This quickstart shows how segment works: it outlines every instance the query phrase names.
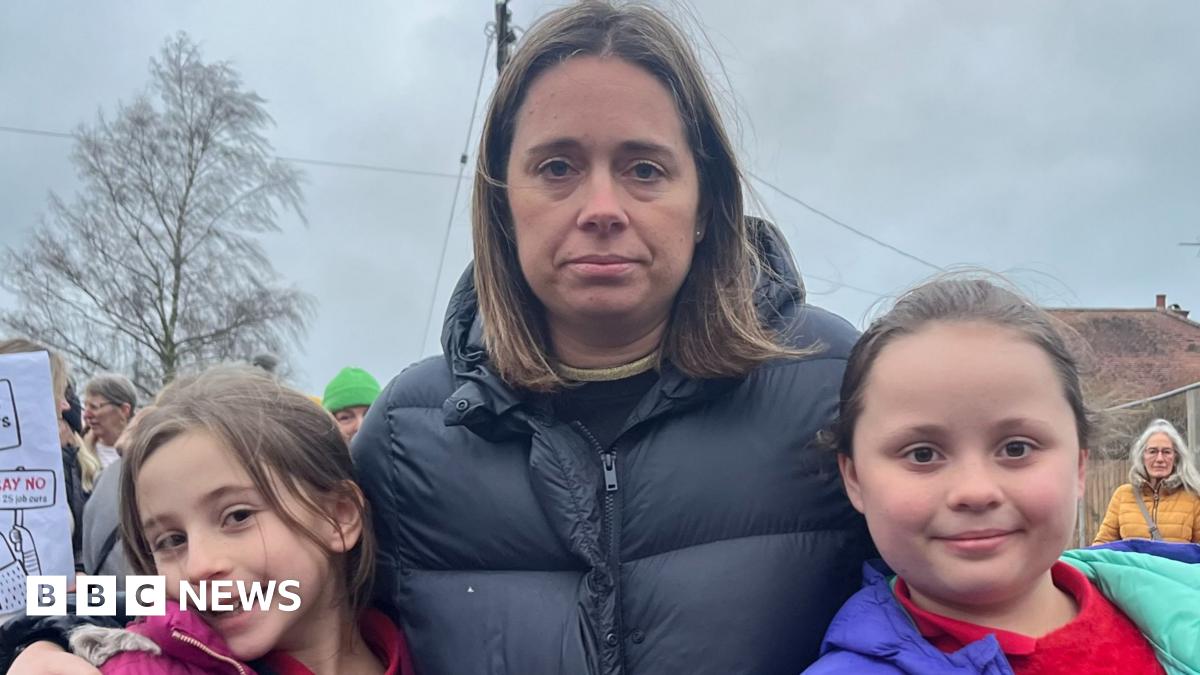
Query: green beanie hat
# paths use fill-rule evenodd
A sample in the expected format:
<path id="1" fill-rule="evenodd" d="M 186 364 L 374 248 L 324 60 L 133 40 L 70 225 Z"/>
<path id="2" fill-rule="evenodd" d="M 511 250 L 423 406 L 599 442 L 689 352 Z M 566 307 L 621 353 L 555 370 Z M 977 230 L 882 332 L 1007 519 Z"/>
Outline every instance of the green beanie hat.
<path id="1" fill-rule="evenodd" d="M 324 408 L 331 413 L 352 407 L 361 406 L 370 406 L 381 393 L 381 388 L 377 380 L 362 368 L 346 367 L 341 370 L 329 383 L 325 389 L 322 401 Z"/>

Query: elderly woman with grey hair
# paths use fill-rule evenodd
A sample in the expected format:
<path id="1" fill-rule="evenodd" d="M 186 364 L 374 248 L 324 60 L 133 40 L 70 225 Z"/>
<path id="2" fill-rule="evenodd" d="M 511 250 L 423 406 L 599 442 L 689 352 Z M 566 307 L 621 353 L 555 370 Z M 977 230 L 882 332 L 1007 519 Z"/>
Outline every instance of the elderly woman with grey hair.
<path id="1" fill-rule="evenodd" d="M 1200 479 L 1197 475 L 1194 456 L 1175 427 L 1166 420 L 1156 418 L 1130 447 L 1130 482 L 1118 487 L 1111 500 L 1104 520 L 1094 542 L 1098 544 L 1124 539 L 1138 538 L 1178 542 L 1200 543 Z"/>
<path id="2" fill-rule="evenodd" d="M 105 469 L 120 456 L 115 446 L 117 441 L 127 426 L 137 407 L 137 399 L 135 387 L 129 379 L 119 374 L 105 373 L 94 376 L 87 384 L 84 390 L 84 419 L 90 430 L 85 440 L 95 452 Z"/>

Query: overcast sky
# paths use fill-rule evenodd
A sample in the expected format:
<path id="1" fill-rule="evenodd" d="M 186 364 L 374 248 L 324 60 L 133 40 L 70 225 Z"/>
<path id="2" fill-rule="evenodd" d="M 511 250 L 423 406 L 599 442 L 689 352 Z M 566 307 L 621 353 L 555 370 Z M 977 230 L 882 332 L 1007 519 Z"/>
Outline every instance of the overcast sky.
<path id="1" fill-rule="evenodd" d="M 1198 249 L 1178 246 L 1200 235 L 1200 3 L 1189 0 L 1137 2 L 1103 0 L 1002 2 L 698 0 L 671 10 L 690 14 L 708 35 L 707 60 L 725 65 L 718 83 L 739 115 L 738 140 L 747 169 L 839 220 L 936 265 L 974 264 L 1009 273 L 1041 301 L 1054 306 L 1150 307 L 1156 293 L 1200 311 Z M 493 18 L 493 0 L 315 2 L 146 0 L 106 3 L 42 0 L 0 3 L 0 125 L 68 132 L 144 89 L 149 61 L 169 34 L 183 29 L 202 45 L 205 60 L 231 60 L 277 122 L 269 134 L 278 155 L 454 173 L 464 144 L 485 44 L 484 24 Z M 319 312 L 296 358 L 298 385 L 317 393 L 342 365 L 361 365 L 384 381 L 435 348 L 445 301 L 470 254 L 466 182 L 454 214 L 432 329 L 425 327 L 456 181 L 444 178 L 304 166 L 307 227 L 290 215 L 266 242 L 279 275 L 317 297 Z M 813 300 L 861 326 L 873 303 L 933 273 L 930 268 L 844 230 L 757 183 L 765 211 L 788 233 Z M 44 212 L 49 190 L 70 197 L 77 187 L 68 140 L 0 132 L 0 243 L 19 247 Z M 513 0 L 514 23 L 525 27 L 555 3 Z M 482 91 L 490 93 L 495 71 L 490 55 Z M 14 299 L 0 290 L 0 307 Z"/>

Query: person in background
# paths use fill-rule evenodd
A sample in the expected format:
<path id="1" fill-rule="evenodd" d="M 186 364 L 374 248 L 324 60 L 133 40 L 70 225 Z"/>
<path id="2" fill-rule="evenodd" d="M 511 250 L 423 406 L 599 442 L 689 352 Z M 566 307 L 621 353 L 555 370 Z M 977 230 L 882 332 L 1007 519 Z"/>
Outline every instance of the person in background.
<path id="1" fill-rule="evenodd" d="M 71 407 L 63 416 L 75 437 L 74 441 L 78 446 L 79 450 L 78 457 L 81 468 L 81 487 L 85 495 L 90 495 L 94 489 L 96 481 L 103 468 L 101 461 L 94 451 L 83 440 L 85 430 L 83 422 L 83 413 L 82 404 L 74 389 L 74 385 L 68 385 L 68 401 Z"/>
<path id="2" fill-rule="evenodd" d="M 83 415 L 82 406 L 73 384 L 69 382 L 66 391 L 66 397 L 69 408 L 61 413 L 60 417 L 64 426 L 60 428 L 60 433 L 65 435 L 59 440 L 64 440 L 72 434 L 80 438 L 80 443 L 84 434 Z"/>
<path id="3" fill-rule="evenodd" d="M 1174 426 L 1166 419 L 1153 420 L 1130 447 L 1129 482 L 1118 487 L 1111 498 L 1106 514 L 1094 542 L 1098 544 L 1133 538 L 1183 542 L 1200 543 L 1200 481 L 1192 452 Z"/>
<path id="4" fill-rule="evenodd" d="M 281 361 L 277 355 L 270 353 L 260 353 L 252 356 L 249 362 L 251 366 L 258 368 L 270 375 L 277 378 Z"/>
<path id="5" fill-rule="evenodd" d="M 73 516 L 72 540 L 77 571 L 82 571 L 83 516 L 86 503 L 94 489 L 96 480 L 102 468 L 99 460 L 82 438 L 82 406 L 72 384 L 68 384 L 66 397 L 69 408 L 62 412 L 59 421 L 60 443 L 63 449 L 64 477 L 64 488 Z"/>
<path id="6" fill-rule="evenodd" d="M 124 590 L 125 575 L 132 573 L 122 546 L 120 526 L 120 479 L 123 454 L 131 435 L 144 412 L 153 408 L 152 404 L 139 410 L 128 423 L 114 444 L 119 458 L 101 472 L 92 493 L 84 507 L 82 522 L 81 556 L 78 560 L 84 572 L 89 574 L 115 576 L 118 590 Z"/>
<path id="7" fill-rule="evenodd" d="M 88 382 L 84 390 L 84 419 L 90 430 L 85 440 L 90 443 L 103 468 L 107 468 L 120 457 L 114 445 L 136 410 L 137 404 L 136 391 L 130 379 L 118 374 L 104 373 L 95 376 Z"/>
<path id="8" fill-rule="evenodd" d="M 348 445 L 357 433 L 369 408 L 379 395 L 381 388 L 377 380 L 365 370 L 355 367 L 345 367 L 327 384 L 320 402 L 326 410 L 332 414 L 345 441 Z"/>

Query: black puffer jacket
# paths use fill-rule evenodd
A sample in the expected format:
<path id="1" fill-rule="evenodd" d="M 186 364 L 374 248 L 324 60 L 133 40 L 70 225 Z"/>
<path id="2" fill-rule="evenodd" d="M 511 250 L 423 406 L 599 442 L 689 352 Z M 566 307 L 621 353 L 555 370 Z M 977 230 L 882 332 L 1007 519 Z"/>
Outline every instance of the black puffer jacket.
<path id="1" fill-rule="evenodd" d="M 494 377 L 483 349 L 470 269 L 451 299 L 444 335 L 445 358 L 425 359 L 397 376 L 373 406 L 352 447 L 362 485 L 373 507 L 380 541 L 377 600 L 399 616 L 421 675 L 612 675 L 796 674 L 815 658 L 821 637 L 834 612 L 859 585 L 861 564 L 870 546 L 864 524 L 844 497 L 832 452 L 814 448 L 814 436 L 833 416 L 853 329 L 840 318 L 794 300 L 802 294 L 791 257 L 772 226 L 764 226 L 761 241 L 782 280 L 760 286 L 760 312 L 796 346 L 823 345 L 817 356 L 765 365 L 742 380 L 694 381 L 668 367 L 635 409 L 612 448 L 599 448 Z M 615 458 L 607 481 L 600 454 Z"/>

